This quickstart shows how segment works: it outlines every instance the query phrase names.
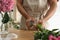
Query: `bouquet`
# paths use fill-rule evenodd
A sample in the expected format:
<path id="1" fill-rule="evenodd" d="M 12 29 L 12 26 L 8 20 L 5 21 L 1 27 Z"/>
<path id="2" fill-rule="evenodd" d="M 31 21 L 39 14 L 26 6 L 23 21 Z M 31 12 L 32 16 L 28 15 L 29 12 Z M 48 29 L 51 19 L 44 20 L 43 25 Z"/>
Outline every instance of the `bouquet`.
<path id="1" fill-rule="evenodd" d="M 60 40 L 60 31 L 56 31 L 59 29 L 56 29 L 50 30 L 42 28 L 42 26 L 43 25 L 39 24 L 37 26 L 38 28 L 38 30 L 39 31 L 35 32 L 34 36 L 34 40 Z"/>
<path id="2" fill-rule="evenodd" d="M 3 30 L 5 31 L 7 27 L 7 23 L 10 21 L 10 16 L 9 15 L 12 11 L 14 7 L 14 3 L 16 2 L 14 0 L 0 0 L 0 13 L 2 15 L 2 24 L 0 28 L 1 28 L 1 31 L 3 31 Z M 5 26 L 4 28 L 3 26 Z M 6 27 L 6 28 L 5 27 Z"/>
<path id="3" fill-rule="evenodd" d="M 12 10 L 13 10 L 14 4 L 14 0 L 0 0 L 0 12 L 3 11 L 4 12 L 8 12 Z"/>
<path id="4" fill-rule="evenodd" d="M 3 11 L 4 14 L 2 21 L 2 23 L 7 23 L 9 21 L 9 17 L 8 12 L 12 11 L 14 6 L 14 0 L 0 0 L 0 12 L 1 14 Z M 3 15 L 3 14 L 2 14 L 2 15 Z"/>

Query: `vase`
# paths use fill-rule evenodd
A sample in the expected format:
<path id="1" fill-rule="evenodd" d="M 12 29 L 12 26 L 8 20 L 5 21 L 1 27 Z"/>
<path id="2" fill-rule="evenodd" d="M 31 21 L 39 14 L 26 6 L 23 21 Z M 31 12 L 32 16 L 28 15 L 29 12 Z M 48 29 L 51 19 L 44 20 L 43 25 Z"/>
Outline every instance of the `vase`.
<path id="1" fill-rule="evenodd" d="M 2 12 L 0 12 L 2 20 L 1 18 L 1 22 L 0 29 L 1 32 L 6 31 L 8 30 L 8 26 L 9 16 L 7 12 L 6 13 Z"/>
<path id="2" fill-rule="evenodd" d="M 2 24 L 1 27 L 1 32 L 8 32 L 8 28 L 7 24 Z"/>
<path id="3" fill-rule="evenodd" d="M 0 33 L 1 37 L 0 35 L 0 40 L 10 40 L 18 35 L 15 34 L 13 33 L 10 33 L 8 29 L 10 28 L 11 24 L 10 20 L 9 22 L 10 18 L 9 12 L 7 13 L 0 12 L 1 18 L 1 23 L 0 21 L 1 24 L 0 29 Z M 9 17 L 6 17 L 7 14 Z M 7 20 L 6 21 L 6 19 L 7 19 Z"/>
<path id="4" fill-rule="evenodd" d="M 6 16 L 6 14 L 2 12 L 0 12 L 1 17 L 0 22 L 1 23 L 0 26 L 0 34 L 2 38 L 8 36 L 6 35 L 10 32 L 8 32 L 9 26 L 8 28 L 8 23 L 4 17 Z M 3 37 L 3 35 L 4 35 L 4 36 Z"/>

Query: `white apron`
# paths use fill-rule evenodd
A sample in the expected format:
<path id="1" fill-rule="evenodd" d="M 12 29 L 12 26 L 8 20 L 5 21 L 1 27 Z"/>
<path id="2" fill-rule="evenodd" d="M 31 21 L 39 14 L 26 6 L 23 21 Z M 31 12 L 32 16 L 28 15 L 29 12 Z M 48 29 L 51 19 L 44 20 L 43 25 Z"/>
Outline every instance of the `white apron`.
<path id="1" fill-rule="evenodd" d="M 38 21 L 38 20 L 43 19 L 44 13 L 45 15 L 47 8 L 48 10 L 48 5 L 47 0 L 23 0 L 23 6 L 26 11 L 29 15 L 33 17 Z M 27 29 L 26 24 L 25 25 L 26 21 L 26 20 L 22 15 L 21 23 L 21 27 L 19 28 L 23 29 Z"/>

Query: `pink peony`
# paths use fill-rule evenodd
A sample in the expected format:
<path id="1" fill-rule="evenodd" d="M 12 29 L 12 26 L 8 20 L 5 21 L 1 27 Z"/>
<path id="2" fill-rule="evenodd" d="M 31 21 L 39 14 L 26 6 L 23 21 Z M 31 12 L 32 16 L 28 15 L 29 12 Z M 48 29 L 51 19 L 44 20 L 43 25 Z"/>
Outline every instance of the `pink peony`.
<path id="1" fill-rule="evenodd" d="M 58 38 L 54 37 L 56 36 L 50 35 L 49 38 L 49 40 L 58 40 Z"/>
<path id="2" fill-rule="evenodd" d="M 58 40 L 60 40 L 60 36 L 58 36 Z"/>
<path id="3" fill-rule="evenodd" d="M 14 4 L 15 3 L 14 0 L 0 0 L 0 12 L 3 11 L 3 12 L 7 12 L 13 10 Z"/>

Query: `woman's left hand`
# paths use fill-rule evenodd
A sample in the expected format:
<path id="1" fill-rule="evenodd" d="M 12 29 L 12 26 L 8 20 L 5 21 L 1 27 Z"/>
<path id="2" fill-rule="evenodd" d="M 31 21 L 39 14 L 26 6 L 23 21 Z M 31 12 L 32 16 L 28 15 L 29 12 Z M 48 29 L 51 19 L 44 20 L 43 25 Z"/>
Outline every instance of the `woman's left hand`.
<path id="1" fill-rule="evenodd" d="M 39 19 L 38 24 L 42 24 L 42 25 L 44 29 L 46 25 L 46 21 L 42 20 L 40 20 Z"/>
<path id="2" fill-rule="evenodd" d="M 42 20 L 38 20 L 40 21 L 36 21 L 38 22 L 32 26 L 31 29 L 32 30 L 38 30 L 37 25 L 38 24 L 42 24 L 42 26 L 44 29 L 46 25 L 46 21 Z"/>

